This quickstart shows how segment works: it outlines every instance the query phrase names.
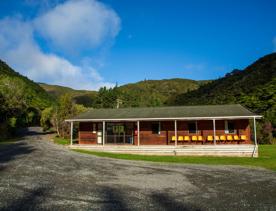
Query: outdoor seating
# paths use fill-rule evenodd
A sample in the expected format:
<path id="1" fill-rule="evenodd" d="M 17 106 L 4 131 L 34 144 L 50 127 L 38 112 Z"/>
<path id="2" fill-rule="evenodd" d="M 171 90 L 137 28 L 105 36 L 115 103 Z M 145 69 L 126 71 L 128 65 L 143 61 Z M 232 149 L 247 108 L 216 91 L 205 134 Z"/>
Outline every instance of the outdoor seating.
<path id="1" fill-rule="evenodd" d="M 190 137 L 189 136 L 185 136 L 184 139 L 184 141 L 190 141 Z"/>
<path id="2" fill-rule="evenodd" d="M 232 135 L 227 135 L 227 141 L 233 141 L 233 139 Z"/>
<path id="3" fill-rule="evenodd" d="M 207 141 L 209 141 L 210 142 L 214 140 L 213 138 L 214 137 L 210 135 L 208 136 L 207 137 Z"/>
<path id="4" fill-rule="evenodd" d="M 221 141 L 226 141 L 226 136 L 225 135 L 221 135 L 220 138 Z"/>
<path id="5" fill-rule="evenodd" d="M 197 136 L 192 136 L 192 141 L 197 141 L 198 140 Z"/>
<path id="6" fill-rule="evenodd" d="M 184 141 L 184 140 L 183 136 L 178 136 L 178 141 Z"/>
<path id="7" fill-rule="evenodd" d="M 173 141 L 176 141 L 176 137 L 174 136 L 173 135 L 171 140 Z"/>
<path id="8" fill-rule="evenodd" d="M 234 139 L 235 141 L 239 141 L 240 139 L 238 135 L 234 135 Z"/>
<path id="9" fill-rule="evenodd" d="M 203 136 L 198 136 L 198 141 L 203 141 Z"/>
<path id="10" fill-rule="evenodd" d="M 247 139 L 246 135 L 241 135 L 240 138 L 241 141 L 246 141 Z"/>

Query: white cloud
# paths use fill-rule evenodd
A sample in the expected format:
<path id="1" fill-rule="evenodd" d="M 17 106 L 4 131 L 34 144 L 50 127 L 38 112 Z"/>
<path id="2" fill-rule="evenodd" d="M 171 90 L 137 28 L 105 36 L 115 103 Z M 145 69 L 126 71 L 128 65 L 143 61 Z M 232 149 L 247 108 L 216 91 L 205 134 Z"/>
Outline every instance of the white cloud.
<path id="1" fill-rule="evenodd" d="M 78 89 L 97 89 L 102 86 L 113 86 L 114 84 L 105 81 L 101 76 L 97 70 L 87 63 L 79 65 L 74 64 L 65 58 L 53 53 L 45 53 L 34 38 L 34 33 L 37 28 L 33 23 L 37 24 L 39 20 L 43 22 L 44 18 L 40 19 L 39 17 L 34 21 L 24 21 L 22 17 L 11 17 L 0 20 L 0 58 L 4 60 L 16 70 L 25 75 L 31 79 L 36 81 L 72 87 Z M 73 37 L 75 43 L 70 43 L 68 39 L 72 39 L 64 34 L 65 37 L 49 33 L 50 38 L 53 39 L 57 36 L 57 44 L 66 46 L 66 41 L 69 42 L 68 46 L 77 48 L 78 33 L 77 31 Z M 86 31 L 82 28 L 85 24 L 85 19 L 79 20 L 75 24 L 83 25 L 80 29 L 71 22 L 71 29 L 68 25 L 64 30 L 74 33 L 74 30 L 80 30 L 84 33 Z M 103 34 L 96 31 L 96 35 L 89 41 L 95 45 L 100 45 L 105 41 L 94 37 L 101 37 Z M 87 0 L 82 0 L 80 1 L 70 1 L 66 4 L 87 4 Z M 111 33 L 111 37 L 115 36 L 117 32 L 111 31 L 109 33 L 109 29 L 102 29 L 106 34 Z M 57 15 L 57 11 L 59 11 L 56 6 L 54 14 L 50 11 L 46 14 L 53 14 Z M 94 1 L 89 1 L 98 6 L 102 4 L 100 4 Z M 56 30 L 60 29 L 58 25 L 56 25 Z M 89 38 L 84 36 L 84 41 Z M 82 44 L 78 47 L 83 48 Z M 78 12 L 82 13 L 79 8 Z M 92 37 L 93 33 L 89 32 Z M 73 9 L 72 5 L 69 8 Z"/>
<path id="2" fill-rule="evenodd" d="M 276 37 L 274 37 L 272 43 L 273 41 L 273 49 L 274 47 L 273 51 L 276 52 Z"/>
<path id="3" fill-rule="evenodd" d="M 116 13 L 112 9 L 107 7 L 103 4 L 94 0 L 71 0 L 56 6 L 56 7 L 39 17 L 34 21 L 36 30 L 46 39 L 50 41 L 55 46 L 67 51 L 76 51 L 93 48 L 100 46 L 107 40 L 114 37 L 118 34 L 120 27 L 120 20 Z"/>

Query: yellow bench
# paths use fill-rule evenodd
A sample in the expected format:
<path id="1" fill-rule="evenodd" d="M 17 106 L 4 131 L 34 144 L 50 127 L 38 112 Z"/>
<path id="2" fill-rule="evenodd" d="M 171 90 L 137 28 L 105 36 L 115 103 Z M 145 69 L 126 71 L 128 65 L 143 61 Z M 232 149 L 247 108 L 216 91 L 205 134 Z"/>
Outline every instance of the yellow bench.
<path id="1" fill-rule="evenodd" d="M 176 137 L 174 136 L 173 135 L 171 140 L 173 141 L 176 141 Z"/>

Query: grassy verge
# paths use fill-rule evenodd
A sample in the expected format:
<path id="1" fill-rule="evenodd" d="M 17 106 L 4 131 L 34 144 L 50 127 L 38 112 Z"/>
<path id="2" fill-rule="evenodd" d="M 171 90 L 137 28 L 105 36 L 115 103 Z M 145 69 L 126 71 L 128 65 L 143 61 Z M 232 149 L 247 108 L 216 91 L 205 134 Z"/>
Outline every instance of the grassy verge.
<path id="1" fill-rule="evenodd" d="M 157 162 L 180 163 L 198 164 L 215 165 L 239 165 L 246 166 L 261 167 L 272 170 L 276 171 L 276 145 L 259 145 L 259 158 L 222 157 L 212 157 L 202 156 L 198 157 L 186 156 L 160 156 L 140 155 L 122 154 L 118 154 L 102 152 L 98 152 L 86 150 L 78 149 L 74 149 L 74 151 L 82 153 L 94 155 L 102 157 L 106 157 L 120 159 L 133 160 L 137 160 Z"/>
<path id="2" fill-rule="evenodd" d="M 54 137 L 54 143 L 62 145 L 69 145 L 70 144 L 70 140 L 69 139 L 65 139 L 60 137 Z"/>

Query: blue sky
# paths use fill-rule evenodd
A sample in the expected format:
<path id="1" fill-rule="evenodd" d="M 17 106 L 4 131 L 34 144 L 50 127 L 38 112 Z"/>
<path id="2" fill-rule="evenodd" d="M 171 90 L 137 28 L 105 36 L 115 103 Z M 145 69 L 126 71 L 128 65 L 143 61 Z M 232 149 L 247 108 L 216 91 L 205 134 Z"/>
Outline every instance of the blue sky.
<path id="1" fill-rule="evenodd" d="M 117 81 L 118 85 L 147 79 L 188 78 L 197 80 L 218 78 L 235 68 L 242 69 L 260 57 L 276 51 L 276 1 L 263 0 L 256 1 L 220 0 L 196 0 L 192 1 L 178 0 L 104 0 L 100 1 L 92 0 L 69 0 L 65 1 L 53 0 L 24 0 L 18 1 L 0 0 L 0 58 L 4 60 L 19 72 L 36 81 L 69 86 L 79 89 L 97 89 L 101 86 L 113 86 Z M 12 33 L 18 36 L 8 36 Z"/>

